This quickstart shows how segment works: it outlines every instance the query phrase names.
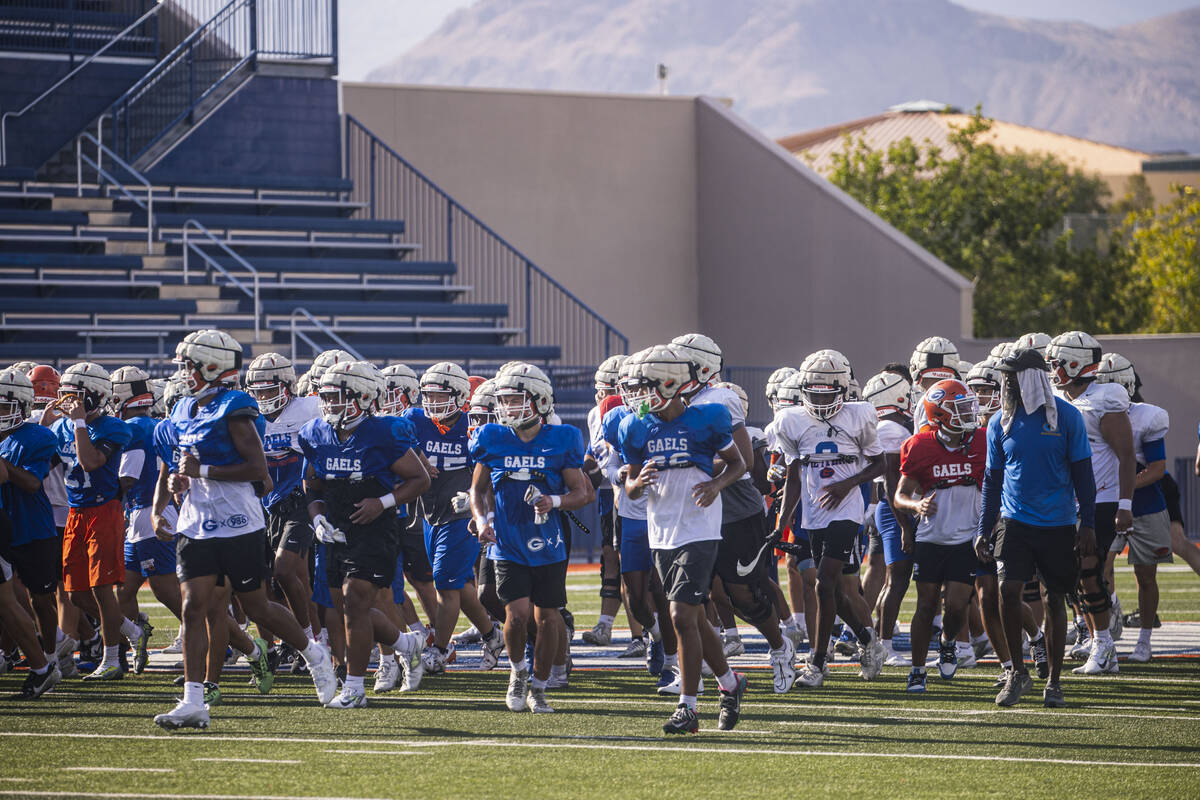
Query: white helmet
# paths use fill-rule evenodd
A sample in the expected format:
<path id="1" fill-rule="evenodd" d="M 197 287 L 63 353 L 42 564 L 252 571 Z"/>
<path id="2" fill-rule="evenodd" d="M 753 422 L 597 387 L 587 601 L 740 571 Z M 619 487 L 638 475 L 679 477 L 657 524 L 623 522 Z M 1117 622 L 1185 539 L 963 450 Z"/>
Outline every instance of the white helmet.
<path id="1" fill-rule="evenodd" d="M 733 392 L 739 399 L 741 404 L 744 417 L 749 415 L 749 397 L 745 390 L 738 384 L 727 381 L 723 381 L 715 384 L 716 387 L 726 389 Z"/>
<path id="2" fill-rule="evenodd" d="M 112 395 L 118 413 L 122 412 L 127 409 L 145 408 L 150 409 L 154 404 L 155 400 L 148 373 L 135 366 L 123 366 L 111 373 Z"/>
<path id="3" fill-rule="evenodd" d="M 87 412 L 104 409 L 112 397 L 112 383 L 108 372 L 98 364 L 91 362 L 83 362 L 72 365 L 63 372 L 60 379 L 59 396 L 72 395 L 80 397 Z"/>
<path id="4" fill-rule="evenodd" d="M 986 417 L 1000 410 L 1002 398 L 1001 390 L 1003 375 L 997 368 L 1000 363 L 1000 359 L 990 356 L 974 365 L 965 378 L 964 382 L 979 399 L 979 413 Z"/>
<path id="5" fill-rule="evenodd" d="M 10 368 L 18 370 L 23 374 L 28 374 L 30 370 L 37 366 L 37 362 L 29 361 L 21 361 L 13 364 Z"/>
<path id="6" fill-rule="evenodd" d="M 494 379 L 497 416 L 502 424 L 518 428 L 528 427 L 550 415 L 554 406 L 553 388 L 549 379 L 541 369 L 531 364 L 518 362 L 504 366 Z M 506 403 L 504 399 L 521 397 L 521 404 Z"/>
<path id="7" fill-rule="evenodd" d="M 273 414 L 286 406 L 295 390 L 296 378 L 294 367 L 290 359 L 278 353 L 270 352 L 258 356 L 251 362 L 246 371 L 246 387 L 249 394 L 257 401 L 260 411 L 264 414 Z"/>
<path id="8" fill-rule="evenodd" d="M 373 413 L 382 413 L 382 408 L 387 395 L 387 379 L 379 368 L 369 362 L 362 362 L 367 364 L 370 368 L 375 385 L 376 392 L 372 409 Z"/>
<path id="9" fill-rule="evenodd" d="M 378 397 L 379 387 L 373 366 L 363 361 L 343 361 L 332 365 L 323 373 L 318 392 L 320 399 L 323 419 L 334 428 L 354 428 L 371 413 Z"/>
<path id="10" fill-rule="evenodd" d="M 419 401 L 419 380 L 414 370 L 404 364 L 394 364 L 386 367 L 381 370 L 386 385 L 385 396 L 381 409 L 384 414 L 397 415 L 408 407 L 416 405 Z"/>
<path id="11" fill-rule="evenodd" d="M 296 383 L 296 392 L 297 396 L 308 396 L 314 394 L 313 374 L 311 369 L 298 377 Z"/>
<path id="12" fill-rule="evenodd" d="M 161 378 L 154 378 L 149 381 L 149 385 L 153 398 L 153 404 L 151 405 L 150 416 L 157 418 L 162 418 L 166 415 L 166 411 L 164 403 L 164 397 L 167 384 L 169 379 Z"/>
<path id="13" fill-rule="evenodd" d="M 1014 348 L 1014 344 L 1011 342 L 1001 342 L 992 347 L 988 357 L 1001 360 L 1009 355 Z"/>
<path id="14" fill-rule="evenodd" d="M 498 421 L 494 379 L 488 379 L 478 385 L 471 395 L 468 407 L 468 417 L 471 427 L 477 427 Z"/>
<path id="15" fill-rule="evenodd" d="M 878 374 L 869 379 L 863 390 L 863 399 L 874 406 L 879 417 L 891 413 L 899 413 L 911 416 L 911 383 L 898 373 L 886 371 Z"/>
<path id="16" fill-rule="evenodd" d="M 803 406 L 813 417 L 826 420 L 832 417 L 839 411 L 846 400 L 852 378 L 847 363 L 844 358 L 840 360 L 826 351 L 819 351 L 808 356 L 801 365 L 799 378 Z"/>
<path id="17" fill-rule="evenodd" d="M 1132 400 L 1137 390 L 1137 378 L 1133 364 L 1127 358 L 1117 353 L 1111 352 L 1104 355 L 1096 372 L 1096 383 L 1118 383 L 1124 387 Z"/>
<path id="18" fill-rule="evenodd" d="M 314 359 L 310 368 L 311 377 L 318 387 L 325 371 L 337 363 L 353 362 L 357 359 L 345 350 L 337 349 L 331 349 L 320 352 Z"/>
<path id="19" fill-rule="evenodd" d="M 5 433 L 20 426 L 29 415 L 34 401 L 34 388 L 32 382 L 23 370 L 13 367 L 0 371 L 0 433 Z"/>
<path id="20" fill-rule="evenodd" d="M 1052 382 L 1057 386 L 1064 386 L 1076 380 L 1094 379 L 1103 355 L 1102 346 L 1093 336 L 1081 331 L 1069 331 L 1054 337 L 1046 348 L 1046 359 L 1050 368 Z"/>
<path id="21" fill-rule="evenodd" d="M 960 360 L 954 365 L 958 375 L 957 379 L 961 382 L 965 382 L 966 377 L 974 366 L 974 363 L 964 360 Z"/>
<path id="22" fill-rule="evenodd" d="M 772 372 L 766 383 L 765 395 L 768 403 L 774 410 L 778 401 L 778 392 L 783 383 L 790 377 L 798 373 L 798 370 L 792 367 L 780 367 Z"/>
<path id="23" fill-rule="evenodd" d="M 700 387 L 705 385 L 719 373 L 723 366 L 723 357 L 721 349 L 711 338 L 703 334 L 695 333 L 690 333 L 675 337 L 669 344 L 684 355 L 693 367 L 694 379 Z"/>
<path id="24" fill-rule="evenodd" d="M 624 404 L 632 411 L 640 415 L 660 411 L 674 398 L 687 389 L 694 382 L 694 365 L 687 353 L 673 345 L 656 345 L 633 354 L 625 363 L 621 386 L 621 394 Z"/>
<path id="25" fill-rule="evenodd" d="M 431 418 L 440 421 L 462 410 L 471 393 L 469 376 L 460 365 L 450 362 L 440 362 L 432 365 L 422 374 L 419 385 L 422 407 Z M 430 394 L 443 394 L 447 395 L 444 399 L 432 400 Z"/>
<path id="26" fill-rule="evenodd" d="M 776 393 L 776 400 L 774 408 L 777 412 L 780 408 L 803 405 L 803 386 L 802 381 L 803 375 L 801 371 L 797 369 L 780 383 Z"/>
<path id="27" fill-rule="evenodd" d="M 163 393 L 162 402 L 165 416 L 169 416 L 179 399 L 188 396 L 189 392 L 185 381 L 177 375 L 173 375 L 166 380 Z"/>
<path id="28" fill-rule="evenodd" d="M 187 381 L 190 392 L 194 394 L 208 385 L 235 382 L 241 366 L 243 350 L 241 344 L 232 336 L 222 331 L 207 329 L 188 334 L 176 350 L 176 363 L 180 369 L 181 376 Z"/>
<path id="29" fill-rule="evenodd" d="M 934 336 L 927 338 L 918 344 L 910 358 L 910 372 L 915 385 L 925 378 L 950 379 L 960 379 L 956 366 L 959 359 L 957 347 L 949 340 L 943 337 Z"/>
<path id="30" fill-rule="evenodd" d="M 860 401 L 862 396 L 861 393 L 861 387 L 856 378 L 851 375 L 847 389 L 847 400 L 854 402 Z"/>
<path id="31" fill-rule="evenodd" d="M 1047 348 L 1051 341 L 1051 337 L 1047 334 L 1042 332 L 1032 332 L 1021 335 L 1012 345 L 1012 349 L 1023 348 L 1032 348 L 1038 351 L 1041 356 L 1045 357 L 1047 352 Z"/>
<path id="32" fill-rule="evenodd" d="M 625 353 L 610 356 L 600 363 L 595 372 L 594 379 L 594 387 L 598 393 L 603 392 L 607 394 L 617 393 L 619 386 L 619 378 L 622 365 L 628 357 Z"/>

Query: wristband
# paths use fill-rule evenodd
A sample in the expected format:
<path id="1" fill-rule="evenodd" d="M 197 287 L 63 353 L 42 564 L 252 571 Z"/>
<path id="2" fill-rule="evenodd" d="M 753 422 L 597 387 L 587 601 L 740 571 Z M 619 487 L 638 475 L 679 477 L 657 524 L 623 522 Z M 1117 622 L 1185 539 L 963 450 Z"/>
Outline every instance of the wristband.
<path id="1" fill-rule="evenodd" d="M 1118 510 L 1128 511 L 1132 510 L 1132 498 L 1120 498 L 1118 501 Z"/>
<path id="2" fill-rule="evenodd" d="M 379 497 L 378 499 L 385 510 L 396 507 L 396 500 L 394 495 L 389 492 Z"/>
<path id="3" fill-rule="evenodd" d="M 85 428 L 87 424 L 85 419 L 74 419 L 73 422 L 76 429 L 80 429 Z"/>
<path id="4" fill-rule="evenodd" d="M 477 515 L 475 518 L 476 526 L 477 530 L 481 530 L 485 527 L 491 524 L 495 516 L 494 512 L 489 512 L 485 515 Z"/>
<path id="5" fill-rule="evenodd" d="M 562 501 L 562 495 L 551 495 L 550 498 L 553 507 L 557 508 L 561 507 Z"/>
<path id="6" fill-rule="evenodd" d="M 205 479 L 209 479 L 210 475 L 210 465 L 205 464 L 199 467 L 199 477 Z"/>

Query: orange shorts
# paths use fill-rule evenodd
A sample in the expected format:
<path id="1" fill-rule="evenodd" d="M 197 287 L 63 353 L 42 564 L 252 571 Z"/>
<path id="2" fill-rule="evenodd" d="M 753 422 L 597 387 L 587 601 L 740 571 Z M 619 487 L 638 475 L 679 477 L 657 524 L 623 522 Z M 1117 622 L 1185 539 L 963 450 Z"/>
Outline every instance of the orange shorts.
<path id="1" fill-rule="evenodd" d="M 70 508 L 63 536 L 63 582 L 66 591 L 85 591 L 94 587 L 122 584 L 125 578 L 124 559 L 124 516 L 121 502 L 115 499 L 98 507 Z"/>

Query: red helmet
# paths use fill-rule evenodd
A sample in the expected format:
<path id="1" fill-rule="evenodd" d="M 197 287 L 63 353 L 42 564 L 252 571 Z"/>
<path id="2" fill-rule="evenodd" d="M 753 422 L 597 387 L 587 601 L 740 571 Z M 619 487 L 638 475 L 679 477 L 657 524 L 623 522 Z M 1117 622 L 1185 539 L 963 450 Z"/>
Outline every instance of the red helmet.
<path id="1" fill-rule="evenodd" d="M 599 405 L 599 412 L 601 419 L 612 409 L 623 404 L 623 402 L 620 395 L 611 395 L 604 398 Z"/>
<path id="2" fill-rule="evenodd" d="M 939 381 L 929 388 L 923 397 L 925 416 L 931 426 L 947 433 L 959 433 L 972 431 L 978 427 L 978 398 L 961 380 L 945 379 Z"/>
<path id="3" fill-rule="evenodd" d="M 37 365 L 28 372 L 28 376 L 33 384 L 35 404 L 45 404 L 54 402 L 57 398 L 60 381 L 59 372 L 49 365 Z"/>

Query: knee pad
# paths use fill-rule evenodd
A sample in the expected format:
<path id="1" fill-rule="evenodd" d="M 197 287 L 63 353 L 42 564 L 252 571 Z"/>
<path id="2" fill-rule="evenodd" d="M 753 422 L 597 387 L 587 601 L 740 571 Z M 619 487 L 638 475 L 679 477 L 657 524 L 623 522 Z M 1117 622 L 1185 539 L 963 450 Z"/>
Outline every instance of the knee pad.
<path id="1" fill-rule="evenodd" d="M 749 623 L 755 625 L 762 623 L 769 618 L 774 609 L 773 597 L 767 593 L 762 585 L 757 583 L 745 585 L 746 592 L 735 592 L 730 595 L 730 601 L 737 615 Z M 749 594 L 748 599 L 743 595 Z"/>
<path id="2" fill-rule="evenodd" d="M 616 577 L 606 578 L 602 579 L 600 594 L 601 599 L 620 599 L 620 579 Z"/>
<path id="3" fill-rule="evenodd" d="M 1098 562 L 1096 566 L 1080 570 L 1079 576 L 1080 580 L 1080 589 L 1083 606 L 1088 613 L 1095 614 L 1104 612 L 1112 608 L 1112 604 L 1102 567 Z M 1090 591 L 1083 586 L 1084 578 L 1095 578 L 1099 585 L 1097 591 Z"/>
<path id="4" fill-rule="evenodd" d="M 1031 588 L 1027 583 L 1022 592 L 1022 600 L 1026 603 L 1033 603 L 1040 602 L 1041 598 L 1040 588 L 1036 585 Z"/>

